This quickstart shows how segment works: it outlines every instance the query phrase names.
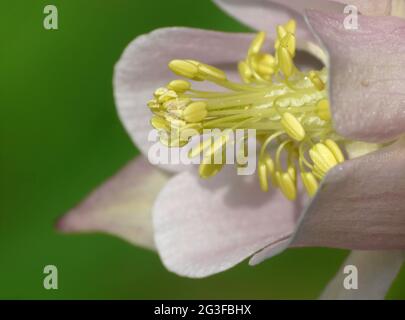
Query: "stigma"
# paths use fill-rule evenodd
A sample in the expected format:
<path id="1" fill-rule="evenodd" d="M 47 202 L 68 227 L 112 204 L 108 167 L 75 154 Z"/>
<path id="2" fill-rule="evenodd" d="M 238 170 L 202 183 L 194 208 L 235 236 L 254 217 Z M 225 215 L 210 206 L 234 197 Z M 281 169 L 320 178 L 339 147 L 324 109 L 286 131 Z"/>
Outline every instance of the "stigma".
<path id="1" fill-rule="evenodd" d="M 258 182 L 262 190 L 267 193 L 270 185 L 281 190 L 287 199 L 294 200 L 297 196 L 298 177 L 310 197 L 315 194 L 320 183 L 330 169 L 346 160 L 340 146 L 345 141 L 333 130 L 327 92 L 327 69 L 302 71 L 294 63 L 296 52 L 296 22 L 292 20 L 277 27 L 273 54 L 262 50 L 268 38 L 264 32 L 259 32 L 253 40 L 244 59 L 237 64 L 241 82 L 231 81 L 225 72 L 217 67 L 193 60 L 172 60 L 168 66 L 175 74 L 181 77 L 156 90 L 148 105 L 153 114 L 151 120 L 152 126 L 159 131 L 160 141 L 170 147 L 182 147 L 188 144 L 193 136 L 203 134 L 204 129 L 236 130 L 241 129 L 255 129 L 256 139 L 260 147 L 257 159 L 257 168 Z M 209 159 L 226 143 L 226 139 L 206 139 L 191 150 L 189 156 L 193 157 L 200 154 Z M 199 169 L 200 176 L 204 178 L 212 177 L 222 169 L 224 163 L 203 161 Z M 194 87 L 197 82 L 206 82 L 214 85 L 219 89 L 212 91 L 200 90 Z"/>

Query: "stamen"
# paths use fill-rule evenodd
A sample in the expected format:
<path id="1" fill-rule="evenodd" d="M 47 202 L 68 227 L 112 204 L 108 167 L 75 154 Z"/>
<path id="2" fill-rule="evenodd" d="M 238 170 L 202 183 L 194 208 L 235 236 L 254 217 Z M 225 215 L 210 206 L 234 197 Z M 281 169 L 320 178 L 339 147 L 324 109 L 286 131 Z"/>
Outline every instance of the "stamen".
<path id="1" fill-rule="evenodd" d="M 174 60 L 169 63 L 169 68 L 176 74 L 192 81 L 204 81 L 217 86 L 219 90 L 213 91 L 204 91 L 194 88 L 194 83 L 181 79 L 174 80 L 155 91 L 153 99 L 147 103 L 153 114 L 151 121 L 152 126 L 159 130 L 161 142 L 169 146 L 185 146 L 193 136 L 202 134 L 204 129 L 219 129 L 226 133 L 213 138 L 206 139 L 190 150 L 189 157 L 202 156 L 203 161 L 199 168 L 200 177 L 207 178 L 216 175 L 223 167 L 226 161 L 224 149 L 229 139 L 229 130 L 244 129 L 256 129 L 256 139 L 261 146 L 258 161 L 258 181 L 263 191 L 269 191 L 269 179 L 273 187 L 279 188 L 286 198 L 293 200 L 297 198 L 297 177 L 298 171 L 307 193 L 312 196 L 316 193 L 319 183 L 330 169 L 345 160 L 343 153 L 337 142 L 346 142 L 333 130 L 327 92 L 327 70 L 300 71 L 294 64 L 294 58 L 296 54 L 296 22 L 292 20 L 276 29 L 277 37 L 274 44 L 275 54 L 261 51 L 267 39 L 266 33 L 260 32 L 253 40 L 244 59 L 237 66 L 242 82 L 231 82 L 223 70 L 196 60 Z M 247 135 L 240 140 L 246 145 Z M 237 152 L 246 152 L 242 149 Z"/>
<path id="2" fill-rule="evenodd" d="M 314 196 L 318 188 L 318 183 L 314 175 L 310 172 L 301 172 L 301 178 L 303 182 L 303 184 L 309 196 Z"/>
<path id="3" fill-rule="evenodd" d="M 300 122 L 291 113 L 287 112 L 285 112 L 282 116 L 281 120 L 280 122 L 284 129 L 287 134 L 293 139 L 298 141 L 302 141 L 304 139 L 305 135 L 305 131 Z"/>

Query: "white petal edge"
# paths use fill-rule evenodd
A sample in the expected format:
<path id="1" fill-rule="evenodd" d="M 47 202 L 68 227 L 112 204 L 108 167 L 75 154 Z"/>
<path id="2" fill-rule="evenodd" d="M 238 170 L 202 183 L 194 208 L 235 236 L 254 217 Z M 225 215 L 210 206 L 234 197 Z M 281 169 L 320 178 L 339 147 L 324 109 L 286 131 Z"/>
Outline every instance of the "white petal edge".
<path id="1" fill-rule="evenodd" d="M 160 256 L 165 266 L 171 271 L 183 276 L 199 278 L 214 274 L 230 268 L 247 258 L 264 247 L 272 245 L 275 251 L 277 246 L 283 244 L 283 240 L 289 238 L 295 227 L 302 206 L 300 200 L 296 203 L 286 200 L 280 192 L 276 191 L 265 193 L 261 192 L 256 176 L 243 177 L 237 176 L 234 167 L 230 166 L 210 180 L 202 180 L 192 172 L 185 172 L 176 176 L 167 184 L 158 197 L 153 210 L 153 216 L 155 235 L 155 242 Z"/>

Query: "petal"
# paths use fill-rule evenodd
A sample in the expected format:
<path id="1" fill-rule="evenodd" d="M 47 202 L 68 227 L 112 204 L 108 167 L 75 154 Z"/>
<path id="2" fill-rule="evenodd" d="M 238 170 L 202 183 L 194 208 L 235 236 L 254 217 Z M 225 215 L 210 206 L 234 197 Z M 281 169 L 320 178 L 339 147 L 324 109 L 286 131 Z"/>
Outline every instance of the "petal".
<path id="1" fill-rule="evenodd" d="M 144 157 L 138 157 L 133 160 L 114 176 L 94 191 L 83 201 L 76 207 L 61 218 L 57 223 L 57 227 L 60 231 L 68 233 L 75 232 L 90 232 L 99 231 L 108 233 L 125 239 L 135 245 L 150 248 L 154 248 L 152 225 L 151 208 L 156 196 L 168 179 L 165 174 L 151 166 Z"/>
<path id="2" fill-rule="evenodd" d="M 394 138 L 405 132 L 405 20 L 395 17 L 378 17 L 358 16 L 359 30 L 345 30 L 343 22 L 345 16 L 338 14 L 326 14 L 311 10 L 307 13 L 308 21 L 317 35 L 329 51 L 330 59 L 330 98 L 335 128 L 340 134 L 353 139 L 376 142 Z"/>
<path id="3" fill-rule="evenodd" d="M 304 214 L 292 243 L 295 246 L 322 246 L 364 250 L 393 249 L 405 249 L 405 137 L 395 143 L 371 154 L 347 161 L 331 170 L 326 176 L 321 188 Z"/>
<path id="4" fill-rule="evenodd" d="M 389 15 L 391 12 L 391 4 L 392 0 L 336 0 L 336 1 L 356 6 L 357 8 L 362 14 L 371 16 L 373 15 L 377 16 L 378 15 Z M 313 7 L 313 9 L 318 9 L 314 7 Z"/>
<path id="5" fill-rule="evenodd" d="M 327 300 L 335 299 L 336 300 L 383 300 L 400 270 L 404 260 L 405 256 L 403 251 L 352 251 L 336 275 L 323 292 L 320 299 Z M 348 273 L 344 271 L 346 266 L 356 266 L 358 273 L 358 288 L 354 290 L 348 290 L 343 286 L 345 278 L 348 278 Z"/>
<path id="6" fill-rule="evenodd" d="M 243 23 L 254 29 L 270 32 L 274 32 L 277 25 L 285 24 L 289 19 L 295 19 L 297 23 L 297 33 L 298 39 L 302 40 L 313 39 L 312 35 L 308 29 L 304 19 L 304 11 L 308 8 L 316 8 L 320 10 L 326 10 L 336 12 L 342 12 L 344 6 L 340 3 L 332 1 L 319 0 L 238 0 L 213 0 L 217 5 L 227 13 Z"/>
<path id="7" fill-rule="evenodd" d="M 252 35 L 246 34 L 234 34 L 183 28 L 168 28 L 157 30 L 149 34 L 138 37 L 126 48 L 122 56 L 115 67 L 114 80 L 114 93 L 119 116 L 131 138 L 145 156 L 147 156 L 149 149 L 155 142 L 147 140 L 152 128 L 150 124 L 151 113 L 146 104 L 151 99 L 156 88 L 160 86 L 165 86 L 168 82 L 177 77 L 169 69 L 167 65 L 172 59 L 187 58 L 201 61 L 208 64 L 214 65 L 225 70 L 232 79 L 237 73 L 237 64 L 245 55 L 252 39 Z M 185 170 L 183 165 L 162 165 L 165 169 L 176 171 Z M 155 159 L 150 159 L 153 163 Z"/>
<path id="8" fill-rule="evenodd" d="M 235 265 L 262 248 L 271 244 L 276 244 L 289 237 L 295 225 L 301 207 L 299 203 L 294 203 L 287 200 L 277 191 L 266 193 L 261 191 L 255 176 L 237 176 L 234 167 L 229 166 L 212 179 L 208 180 L 199 179 L 193 172 L 184 172 L 171 179 L 160 194 L 154 206 L 153 213 L 156 246 L 163 262 L 168 269 L 180 275 L 192 277 L 202 277 L 218 273 Z"/>

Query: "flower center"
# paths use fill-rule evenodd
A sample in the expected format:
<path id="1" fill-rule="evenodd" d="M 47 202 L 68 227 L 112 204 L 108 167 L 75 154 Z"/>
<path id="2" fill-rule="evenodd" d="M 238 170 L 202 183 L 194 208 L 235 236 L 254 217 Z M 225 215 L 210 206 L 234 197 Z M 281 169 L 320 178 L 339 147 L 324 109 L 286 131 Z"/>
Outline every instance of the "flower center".
<path id="1" fill-rule="evenodd" d="M 173 80 L 165 87 L 157 89 L 152 100 L 147 103 L 153 114 L 151 121 L 152 126 L 159 130 L 161 142 L 169 146 L 185 146 L 194 135 L 201 135 L 204 129 L 219 129 L 223 130 L 252 129 L 256 130 L 256 139 L 260 145 L 258 161 L 258 178 L 262 191 L 269 191 L 269 179 L 273 186 L 279 188 L 288 199 L 293 200 L 297 197 L 297 172 L 299 171 L 304 187 L 310 196 L 315 194 L 319 182 L 332 167 L 345 160 L 338 143 L 345 141 L 336 134 L 332 126 L 327 93 L 327 69 L 306 71 L 299 70 L 293 61 L 296 54 L 295 21 L 291 20 L 287 24 L 277 27 L 277 36 L 274 55 L 261 51 L 267 37 L 264 32 L 259 32 L 252 42 L 245 59 L 239 62 L 238 68 L 243 84 L 229 80 L 225 72 L 215 67 L 193 60 L 174 60 L 169 63 L 169 67 L 175 74 L 191 80 L 210 82 L 221 89 L 217 91 L 204 91 L 193 88 L 190 82 L 185 80 Z M 189 152 L 191 157 L 202 153 L 205 158 L 211 158 L 227 140 L 223 137 L 216 140 L 207 139 Z M 202 177 L 214 176 L 222 167 L 224 163 L 214 163 L 205 160 L 200 166 L 199 172 Z"/>

